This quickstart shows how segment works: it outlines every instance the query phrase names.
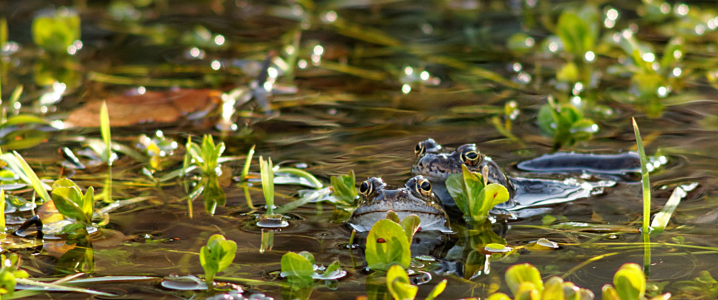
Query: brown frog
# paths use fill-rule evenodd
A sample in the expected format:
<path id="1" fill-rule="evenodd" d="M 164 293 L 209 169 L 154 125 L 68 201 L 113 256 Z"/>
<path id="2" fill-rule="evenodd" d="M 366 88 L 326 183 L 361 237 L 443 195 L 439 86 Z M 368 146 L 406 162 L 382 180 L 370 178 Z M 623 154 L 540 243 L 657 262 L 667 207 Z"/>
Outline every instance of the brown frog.
<path id="1" fill-rule="evenodd" d="M 363 182 L 358 190 L 362 198 L 358 207 L 352 214 L 349 220 L 349 224 L 358 231 L 368 231 L 378 220 L 385 219 L 388 211 L 393 211 L 402 219 L 411 214 L 419 216 L 421 220 L 421 230 L 426 231 L 438 230 L 444 232 L 451 232 L 449 225 L 449 219 L 441 204 L 440 200 L 432 191 L 432 184 L 423 176 L 419 175 L 410 179 L 403 187 L 396 189 L 387 189 L 385 184 L 381 178 L 373 177 Z"/>

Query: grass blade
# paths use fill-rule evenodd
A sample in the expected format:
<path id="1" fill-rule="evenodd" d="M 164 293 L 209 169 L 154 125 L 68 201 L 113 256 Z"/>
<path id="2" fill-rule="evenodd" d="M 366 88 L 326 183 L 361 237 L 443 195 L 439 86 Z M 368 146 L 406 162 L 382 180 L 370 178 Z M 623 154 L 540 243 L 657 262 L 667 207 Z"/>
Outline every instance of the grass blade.
<path id="1" fill-rule="evenodd" d="M 13 152 L 24 172 L 30 181 L 34 189 L 44 201 L 44 202 L 48 202 L 52 200 L 52 199 L 47 192 L 42 183 L 38 177 L 32 169 L 22 157 L 21 155 L 13 151 Z"/>
<path id="2" fill-rule="evenodd" d="M 262 187 L 266 203 L 267 214 L 273 215 L 274 203 L 274 179 L 272 163 L 271 158 L 266 161 L 260 156 L 259 160 L 260 162 L 260 167 Z"/>
<path id="3" fill-rule="evenodd" d="M 651 198 L 650 181 L 647 166 L 647 160 L 639 129 L 634 117 L 632 121 L 636 138 L 637 146 L 641 164 L 641 173 L 642 177 L 641 180 L 643 188 L 643 212 L 642 235 L 644 243 L 644 273 L 648 276 L 650 272 L 651 257 L 650 240 L 650 229 L 649 224 L 650 220 Z"/>
<path id="4" fill-rule="evenodd" d="M 643 221 L 642 226 L 643 234 L 648 234 L 649 232 L 650 213 L 651 203 L 651 199 L 650 180 L 647 168 L 647 164 L 648 162 L 643 145 L 640 133 L 639 128 L 634 118 L 633 120 L 633 124 L 641 165 L 641 172 L 642 178 L 641 180 L 643 188 Z"/>
<path id="5" fill-rule="evenodd" d="M 5 193 L 3 189 L 0 189 L 0 234 L 4 234 L 4 233 L 6 229 L 5 208 L 6 204 Z"/>
<path id="6" fill-rule="evenodd" d="M 315 176 L 308 172 L 300 169 L 294 168 L 280 168 L 276 170 L 276 173 L 281 173 L 286 174 L 291 176 L 295 176 L 306 180 L 309 185 L 313 188 L 318 189 L 322 189 L 323 185 Z"/>
<path id="7" fill-rule="evenodd" d="M 245 180 L 247 175 L 250 168 L 251 163 L 256 145 L 253 145 L 251 149 L 249 150 L 245 163 L 244 167 L 241 174 L 240 181 L 244 181 Z"/>
<path id="8" fill-rule="evenodd" d="M 669 199 L 666 203 L 664 207 L 660 212 L 656 214 L 651 224 L 652 231 L 651 232 L 651 236 L 656 236 L 666 229 L 665 228 L 669 222 L 672 215 L 677 207 L 681 203 L 682 198 L 686 196 L 686 193 L 681 186 L 675 188 Z"/>
<path id="9" fill-rule="evenodd" d="M 103 153 L 103 157 L 110 166 L 112 165 L 111 156 L 112 158 L 111 142 L 110 122 L 109 115 L 107 105 L 104 100 L 101 109 L 100 114 L 101 134 L 106 146 L 106 153 Z"/>
<path id="10" fill-rule="evenodd" d="M 48 290 L 67 291 L 83 293 L 94 295 L 104 296 L 111 297 L 115 297 L 116 295 L 108 293 L 81 288 L 66 286 L 49 283 L 38 282 L 29 279 L 21 278 L 16 278 L 16 283 L 22 284 L 34 287 L 28 289 L 35 289 Z"/>

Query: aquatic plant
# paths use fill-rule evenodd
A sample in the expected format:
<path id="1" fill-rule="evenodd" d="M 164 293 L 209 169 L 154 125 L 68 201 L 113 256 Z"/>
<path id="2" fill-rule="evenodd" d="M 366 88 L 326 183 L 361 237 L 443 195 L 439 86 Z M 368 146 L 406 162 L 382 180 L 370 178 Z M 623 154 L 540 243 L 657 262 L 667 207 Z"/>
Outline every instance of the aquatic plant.
<path id="1" fill-rule="evenodd" d="M 486 179 L 480 174 L 469 171 L 465 165 L 462 165 L 462 174 L 453 174 L 448 177 L 446 181 L 446 185 L 449 192 L 452 197 L 456 202 L 458 207 L 463 213 L 465 219 L 479 223 L 483 223 L 488 218 L 489 212 L 493 207 L 501 203 L 508 201 L 510 196 L 506 187 L 494 183 L 486 185 Z"/>
<path id="2" fill-rule="evenodd" d="M 570 103 L 562 104 L 556 104 L 550 96 L 547 104 L 542 106 L 538 115 L 538 125 L 542 131 L 554 137 L 554 142 L 553 147 L 555 151 L 566 146 L 570 147 L 579 142 L 591 139 L 592 135 L 598 131 L 598 127 L 594 121 L 588 118 L 584 118 L 582 113 Z"/>
<path id="3" fill-rule="evenodd" d="M 0 295 L 8 295 L 12 296 L 14 294 L 17 281 L 17 279 L 24 278 L 29 278 L 29 274 L 24 270 L 18 269 L 21 261 L 17 254 L 11 252 L 7 258 L 4 254 L 0 256 L 2 263 L 0 270 Z"/>
<path id="4" fill-rule="evenodd" d="M 544 282 L 537 268 L 527 263 L 512 266 L 506 271 L 505 280 L 515 299 L 594 299 L 594 294 L 589 290 L 577 287 L 572 282 L 565 282 L 560 277 L 554 276 Z M 639 300 L 644 299 L 646 287 L 646 278 L 640 266 L 633 263 L 626 263 L 620 267 L 614 276 L 613 285 L 609 284 L 604 285 L 602 289 L 602 299 L 619 300 Z M 511 300 L 508 295 L 500 293 L 490 295 L 489 300 Z M 672 296 L 668 293 L 650 298 L 654 300 L 668 299 Z"/>
<path id="5" fill-rule="evenodd" d="M 303 251 L 298 253 L 288 252 L 283 255 L 281 261 L 281 276 L 287 278 L 290 284 L 302 287 L 311 285 L 314 283 L 314 279 L 325 280 L 335 280 L 346 276 L 347 272 L 341 268 L 339 262 L 335 261 L 325 268 L 324 267 L 315 265 L 315 257 L 309 252 Z M 318 272 L 324 270 L 320 273 Z"/>
<path id="6" fill-rule="evenodd" d="M 405 268 L 408 267 L 411 261 L 411 252 L 410 248 L 411 240 L 408 239 L 408 235 L 404 230 L 401 225 L 394 221 L 389 219 L 383 219 L 375 223 L 369 233 L 366 241 L 365 254 L 365 258 L 369 269 L 376 270 L 386 270 L 393 265 L 399 265 Z"/>
<path id="7" fill-rule="evenodd" d="M 350 170 L 347 174 L 343 175 L 336 176 L 332 176 L 330 179 L 331 186 L 334 198 L 341 203 L 348 205 L 355 206 L 358 198 L 358 194 L 355 185 L 356 180 L 354 171 Z"/>
<path id="8" fill-rule="evenodd" d="M 75 41 L 80 39 L 80 16 L 75 10 L 64 7 L 54 10 L 46 10 L 41 12 L 33 19 L 32 26 L 32 36 L 35 43 L 46 51 L 56 53 L 68 53 L 68 47 L 72 46 Z"/>
<path id="9" fill-rule="evenodd" d="M 267 212 L 268 215 L 273 215 L 274 203 L 274 175 L 272 161 L 270 157 L 266 162 L 261 156 L 259 158 L 262 183 L 262 187 L 263 193 L 265 200 Z"/>
<path id="10" fill-rule="evenodd" d="M 94 211 L 94 187 L 89 187 L 84 195 L 78 186 L 72 181 L 66 178 L 63 178 L 56 181 L 52 187 L 52 198 L 59 212 L 66 217 L 75 219 L 83 226 L 92 226 L 92 215 Z"/>
<path id="11" fill-rule="evenodd" d="M 222 142 L 215 144 L 211 135 L 204 135 L 201 146 L 188 141 L 189 147 L 187 150 L 193 161 L 190 161 L 201 169 L 202 174 L 209 175 L 218 174 L 219 172 L 218 168 L 221 156 L 225 149 L 225 144 Z"/>
<path id="12" fill-rule="evenodd" d="M 682 299 L 716 299 L 718 296 L 718 282 L 713 278 L 709 272 L 704 270 L 700 272 L 694 280 L 688 281 L 681 281 L 675 282 L 670 285 L 671 289 L 676 290 L 675 298 Z"/>
<path id="13" fill-rule="evenodd" d="M 393 265 L 389 269 L 386 276 L 386 282 L 389 292 L 394 300 L 411 300 L 416 299 L 416 295 L 418 291 L 418 286 L 412 285 L 405 269 L 401 266 L 397 265 Z M 436 285 L 425 299 L 430 300 L 434 299 L 443 292 L 447 284 L 447 279 L 444 279 Z"/>
<path id="14" fill-rule="evenodd" d="M 237 245 L 234 241 L 228 240 L 223 236 L 219 234 L 214 234 L 209 239 L 206 246 L 203 246 L 200 251 L 200 262 L 205 272 L 205 280 L 208 288 L 212 290 L 215 275 L 219 272 L 221 272 L 231 265 L 235 257 L 237 250 Z"/>

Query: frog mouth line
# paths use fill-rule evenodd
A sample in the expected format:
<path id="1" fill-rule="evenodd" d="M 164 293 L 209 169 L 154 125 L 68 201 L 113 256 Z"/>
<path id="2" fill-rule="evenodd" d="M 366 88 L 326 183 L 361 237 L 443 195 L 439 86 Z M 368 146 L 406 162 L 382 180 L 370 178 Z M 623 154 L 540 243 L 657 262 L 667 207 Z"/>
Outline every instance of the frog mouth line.
<path id="1" fill-rule="evenodd" d="M 400 213 L 421 214 L 425 214 L 434 215 L 440 217 L 444 217 L 444 214 L 437 212 L 420 211 L 414 210 L 390 210 L 396 212 L 394 213 Z M 355 218 L 369 214 L 376 213 L 388 212 L 389 210 L 373 210 L 375 211 L 371 211 L 356 213 L 354 217 Z"/>

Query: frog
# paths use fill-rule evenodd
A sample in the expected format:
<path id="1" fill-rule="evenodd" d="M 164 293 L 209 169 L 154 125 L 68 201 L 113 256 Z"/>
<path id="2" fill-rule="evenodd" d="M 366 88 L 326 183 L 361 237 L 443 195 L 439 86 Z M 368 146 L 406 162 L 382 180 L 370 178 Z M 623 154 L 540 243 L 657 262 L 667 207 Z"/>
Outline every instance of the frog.
<path id="1" fill-rule="evenodd" d="M 417 175 L 408 180 L 402 188 L 389 189 L 382 179 L 377 177 L 372 177 L 361 183 L 357 193 L 362 197 L 358 206 L 353 212 L 348 222 L 353 228 L 360 232 L 369 231 L 375 222 L 386 218 L 388 212 L 393 211 L 402 219 L 413 214 L 418 216 L 421 220 L 420 231 L 438 231 L 446 233 L 452 232 L 450 227 L 449 218 L 439 198 L 432 190 L 432 183 L 422 175 Z"/>
<path id="2" fill-rule="evenodd" d="M 414 150 L 416 160 L 411 169 L 412 175 L 420 175 L 434 183 L 434 191 L 445 206 L 456 206 L 455 202 L 446 189 L 445 182 L 450 175 L 462 172 L 462 166 L 466 166 L 468 170 L 482 174 L 486 183 L 495 183 L 505 186 L 509 193 L 509 201 L 498 205 L 492 213 L 508 214 L 513 217 L 526 217 L 551 211 L 546 205 L 566 202 L 602 193 L 604 188 L 614 186 L 617 181 L 608 179 L 589 181 L 582 178 L 569 177 L 561 179 L 527 178 L 508 174 L 488 156 L 480 152 L 475 144 L 463 144 L 451 152 L 442 152 L 442 146 L 430 138 L 418 143 Z M 566 170 L 587 170 L 593 173 L 608 174 L 635 171 L 637 154 L 631 152 L 626 154 L 614 155 L 572 154 L 554 154 L 540 157 L 523 164 L 530 171 L 535 172 L 542 167 L 550 172 L 559 173 Z M 615 164 L 619 167 L 611 169 Z"/>

